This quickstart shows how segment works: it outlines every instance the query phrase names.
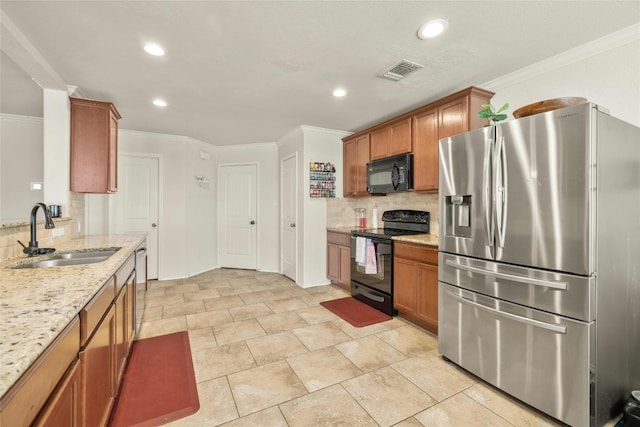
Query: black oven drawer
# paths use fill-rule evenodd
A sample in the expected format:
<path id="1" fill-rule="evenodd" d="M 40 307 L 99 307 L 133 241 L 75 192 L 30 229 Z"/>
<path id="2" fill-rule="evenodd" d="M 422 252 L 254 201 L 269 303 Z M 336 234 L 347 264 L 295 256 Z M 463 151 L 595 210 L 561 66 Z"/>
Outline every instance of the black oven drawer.
<path id="1" fill-rule="evenodd" d="M 393 307 L 393 303 L 392 296 L 378 291 L 361 284 L 352 281 L 351 286 L 351 293 L 352 297 L 363 302 L 372 307 L 386 314 L 393 316 L 397 314 L 397 312 Z"/>

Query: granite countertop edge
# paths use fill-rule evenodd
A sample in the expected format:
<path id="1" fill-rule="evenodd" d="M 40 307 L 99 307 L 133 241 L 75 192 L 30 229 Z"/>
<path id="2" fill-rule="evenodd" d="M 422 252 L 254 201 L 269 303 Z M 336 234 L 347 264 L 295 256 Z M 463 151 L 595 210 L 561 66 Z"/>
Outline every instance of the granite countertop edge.
<path id="1" fill-rule="evenodd" d="M 25 257 L 11 259 L 0 262 L 0 273 L 2 277 L 0 284 L 0 396 L 4 396 L 11 387 L 55 339 L 100 289 L 117 271 L 147 236 L 142 233 L 122 235 L 107 235 L 85 236 L 67 241 L 57 246 L 57 252 L 104 248 L 109 247 L 121 247 L 116 253 L 103 262 L 92 264 L 82 264 L 47 268 L 25 269 L 10 269 L 14 265 L 25 262 Z M 44 255 L 36 258 L 46 259 L 49 255 Z"/>
<path id="2" fill-rule="evenodd" d="M 395 236 L 391 238 L 395 241 L 417 244 L 424 245 L 433 246 L 437 248 L 439 244 L 439 239 L 437 234 L 414 234 L 416 235 L 411 235 Z M 326 231 L 346 234 L 350 234 L 355 228 L 353 227 L 344 227 L 339 226 L 335 227 L 326 227 Z"/>

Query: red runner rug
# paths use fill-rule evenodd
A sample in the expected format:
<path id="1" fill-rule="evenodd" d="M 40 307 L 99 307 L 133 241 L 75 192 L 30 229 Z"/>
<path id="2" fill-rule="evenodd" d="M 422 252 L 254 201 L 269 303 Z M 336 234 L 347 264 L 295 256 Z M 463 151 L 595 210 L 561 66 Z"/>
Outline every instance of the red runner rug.
<path id="1" fill-rule="evenodd" d="M 171 334 L 140 340 L 134 342 L 120 393 L 109 424 L 111 427 L 150 426 L 158 426 L 194 413 L 200 408 L 188 335 L 185 331 Z"/>
<path id="2" fill-rule="evenodd" d="M 384 313 L 373 308 L 366 304 L 351 297 L 322 302 L 320 304 L 355 327 L 363 327 L 393 319 L 392 317 Z"/>

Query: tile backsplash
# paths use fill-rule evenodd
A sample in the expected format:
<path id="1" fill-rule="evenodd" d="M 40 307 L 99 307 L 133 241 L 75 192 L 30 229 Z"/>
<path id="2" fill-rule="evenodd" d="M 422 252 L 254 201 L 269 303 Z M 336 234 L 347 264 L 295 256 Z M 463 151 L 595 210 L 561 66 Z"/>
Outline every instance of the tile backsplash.
<path id="1" fill-rule="evenodd" d="M 387 210 L 405 209 L 422 210 L 430 212 L 430 234 L 439 235 L 438 220 L 438 194 L 426 194 L 410 192 L 402 192 L 400 193 L 395 193 L 384 196 L 377 196 L 353 198 L 343 198 L 327 199 L 327 226 L 336 228 L 349 227 L 356 228 L 355 208 L 366 208 L 367 225 L 371 227 L 373 207 L 377 206 L 379 213 L 378 223 L 380 228 L 384 226 L 381 220 L 382 213 Z"/>
<path id="2" fill-rule="evenodd" d="M 67 213 L 63 211 L 63 218 L 53 218 L 55 229 L 45 229 L 42 213 L 39 210 L 36 231 L 39 247 L 56 247 L 56 244 L 84 235 L 85 225 L 85 195 L 81 193 L 70 193 L 70 206 Z M 25 256 L 22 252 L 22 247 L 16 242 L 19 240 L 28 245 L 30 238 L 29 212 L 27 211 L 24 222 L 0 225 L 0 261 Z"/>

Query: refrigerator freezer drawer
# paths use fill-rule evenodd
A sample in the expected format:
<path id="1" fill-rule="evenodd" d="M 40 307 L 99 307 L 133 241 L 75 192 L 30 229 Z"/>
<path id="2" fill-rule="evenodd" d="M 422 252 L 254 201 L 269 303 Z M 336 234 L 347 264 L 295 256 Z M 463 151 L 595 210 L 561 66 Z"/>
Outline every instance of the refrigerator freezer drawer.
<path id="1" fill-rule="evenodd" d="M 594 322 L 587 323 L 552 315 L 471 292 L 439 282 L 439 352 L 447 358 L 486 381 L 519 399 L 560 420 L 573 426 L 586 426 L 590 424 L 590 367 L 594 362 Z"/>
<path id="2" fill-rule="evenodd" d="M 486 295 L 523 305 L 534 307 L 547 312 L 585 321 L 595 320 L 595 278 L 545 271 L 449 254 L 439 252 L 439 280 L 446 283 Z"/>

